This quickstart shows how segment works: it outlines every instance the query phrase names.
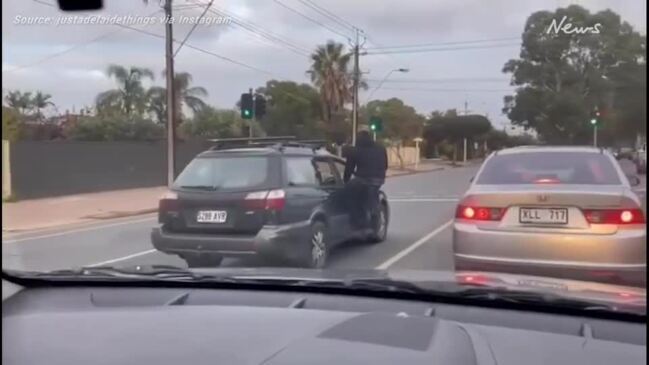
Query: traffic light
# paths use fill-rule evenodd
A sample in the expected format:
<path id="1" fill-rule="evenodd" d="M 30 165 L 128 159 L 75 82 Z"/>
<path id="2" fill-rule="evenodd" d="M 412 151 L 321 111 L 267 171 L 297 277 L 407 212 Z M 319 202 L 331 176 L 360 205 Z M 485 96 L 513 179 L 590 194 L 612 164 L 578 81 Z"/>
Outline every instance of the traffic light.
<path id="1" fill-rule="evenodd" d="M 254 115 L 257 120 L 260 120 L 266 113 L 266 102 L 265 98 L 261 95 L 257 94 L 255 98 L 255 111 Z"/>
<path id="2" fill-rule="evenodd" d="M 597 107 L 591 113 L 590 125 L 596 126 L 600 125 L 601 121 L 601 114 Z"/>
<path id="3" fill-rule="evenodd" d="M 383 125 L 382 120 L 378 117 L 373 116 L 370 119 L 369 127 L 372 132 L 381 132 L 383 129 Z"/>
<path id="4" fill-rule="evenodd" d="M 241 95 L 240 105 L 241 113 L 241 117 L 244 119 L 252 119 L 253 117 L 253 98 L 252 94 L 248 93 L 245 93 Z"/>

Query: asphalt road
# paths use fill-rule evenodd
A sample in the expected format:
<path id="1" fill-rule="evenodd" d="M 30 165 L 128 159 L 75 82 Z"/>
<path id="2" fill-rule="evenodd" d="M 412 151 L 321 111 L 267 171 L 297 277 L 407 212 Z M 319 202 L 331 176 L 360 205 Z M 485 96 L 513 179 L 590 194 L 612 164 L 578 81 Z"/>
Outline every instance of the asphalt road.
<path id="1" fill-rule="evenodd" d="M 387 241 L 377 245 L 349 243 L 332 252 L 328 267 L 332 269 L 376 269 L 453 270 L 450 225 L 458 199 L 467 188 L 471 177 L 475 174 L 478 166 L 473 166 L 388 178 L 384 190 L 390 199 L 391 219 Z M 71 229 L 17 235 L 3 240 L 2 253 L 3 268 L 44 271 L 95 265 L 127 266 L 157 264 L 164 264 L 186 267 L 185 262 L 175 256 L 164 254 L 153 249 L 149 237 L 151 229 L 156 223 L 156 215 L 134 217 Z M 225 259 L 222 266 L 235 267 L 256 267 L 269 265 L 257 259 Z M 641 190 L 646 188 L 646 180 L 642 176 Z"/>
<path id="2" fill-rule="evenodd" d="M 332 252 L 328 267 L 332 269 L 406 269 L 451 270 L 452 266 L 450 222 L 458 199 L 466 189 L 477 168 L 473 166 L 389 178 L 383 188 L 390 200 L 391 219 L 387 241 L 377 245 L 349 243 Z M 186 266 L 184 262 L 175 256 L 165 254 L 154 250 L 149 239 L 150 230 L 157 222 L 154 214 L 62 231 L 52 231 L 18 235 L 4 240 L 2 258 L 4 268 L 42 271 L 94 265 L 131 266 L 135 265 L 162 264 Z M 267 264 L 253 258 L 243 259 L 224 259 L 223 266 L 240 267 L 261 266 Z"/>

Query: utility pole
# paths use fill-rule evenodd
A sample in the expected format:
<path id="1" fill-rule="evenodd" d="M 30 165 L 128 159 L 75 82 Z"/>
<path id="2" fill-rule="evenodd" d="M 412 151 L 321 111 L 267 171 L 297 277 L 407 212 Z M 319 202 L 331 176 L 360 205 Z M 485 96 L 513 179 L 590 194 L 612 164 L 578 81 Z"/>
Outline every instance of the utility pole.
<path id="1" fill-rule="evenodd" d="M 249 138 L 252 138 L 253 136 L 253 119 L 249 119 Z M 254 101 L 253 89 L 251 88 L 249 88 L 249 93 L 253 99 Z M 254 111 L 254 108 L 253 109 Z"/>
<path id="2" fill-rule="evenodd" d="M 166 84 L 167 98 L 167 183 L 170 188 L 175 180 L 176 169 L 175 158 L 175 147 L 176 125 L 175 121 L 176 113 L 174 82 L 173 42 L 172 23 L 172 0 L 165 0 L 164 10 L 166 18 L 165 33 Z"/>
<path id="3" fill-rule="evenodd" d="M 354 59 L 353 84 L 353 95 L 352 128 L 352 145 L 355 146 L 356 144 L 356 136 L 358 128 L 358 113 L 359 103 L 358 101 L 360 77 L 359 62 L 359 29 L 355 29 Z"/>

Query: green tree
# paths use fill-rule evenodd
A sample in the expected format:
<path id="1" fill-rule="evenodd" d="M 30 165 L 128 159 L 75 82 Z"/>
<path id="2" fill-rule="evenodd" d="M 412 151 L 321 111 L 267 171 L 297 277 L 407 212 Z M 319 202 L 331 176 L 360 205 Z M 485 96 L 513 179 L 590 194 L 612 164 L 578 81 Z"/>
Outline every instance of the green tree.
<path id="1" fill-rule="evenodd" d="M 107 76 L 114 79 L 118 85 L 117 89 L 110 90 L 100 93 L 96 99 L 96 104 L 98 112 L 121 113 L 126 116 L 137 115 L 142 115 L 145 111 L 147 102 L 145 89 L 142 83 L 144 79 L 154 80 L 154 75 L 151 70 L 132 66 L 128 69 L 119 65 L 110 65 L 106 71 Z"/>
<path id="2" fill-rule="evenodd" d="M 177 113 L 176 120 L 179 125 L 185 118 L 182 108 L 186 108 L 192 111 L 192 113 L 196 113 L 206 106 L 204 99 L 209 95 L 205 88 L 198 86 L 191 86 L 193 78 L 190 73 L 184 72 L 175 73 L 174 82 L 174 95 L 176 102 L 175 109 Z M 166 98 L 167 97 L 166 88 L 154 86 L 147 91 L 148 109 L 155 117 L 159 123 L 166 123 L 166 107 L 167 103 Z M 163 76 L 167 75 L 163 71 Z"/>
<path id="3" fill-rule="evenodd" d="M 36 116 L 40 119 L 44 118 L 43 117 L 41 111 L 41 110 L 49 106 L 54 106 L 54 103 L 50 100 L 52 95 L 44 93 L 38 90 L 34 95 L 31 101 L 31 106 L 35 111 Z"/>
<path id="4" fill-rule="evenodd" d="M 417 113 L 415 109 L 397 98 L 393 98 L 386 100 L 375 100 L 368 103 L 363 114 L 368 117 L 375 116 L 380 118 L 383 123 L 383 130 L 378 137 L 385 140 L 396 149 L 400 164 L 403 169 L 404 165 L 402 154 L 402 147 L 413 139 L 421 136 L 424 124 L 425 118 Z"/>
<path id="5" fill-rule="evenodd" d="M 67 131 L 68 138 L 73 140 L 94 141 L 130 141 L 157 140 L 162 138 L 164 133 L 164 128 L 150 120 L 137 116 L 113 115 L 100 115 L 96 116 L 90 116 L 82 117 L 72 126 Z"/>
<path id="6" fill-rule="evenodd" d="M 527 20 L 523 34 L 520 58 L 508 61 L 503 68 L 503 72 L 512 74 L 512 84 L 517 86 L 516 95 L 505 97 L 503 110 L 514 124 L 535 129 L 544 140 L 550 143 L 588 143 L 593 130 L 589 123 L 589 114 L 595 107 L 609 111 L 609 115 L 614 115 L 615 101 L 622 96 L 615 90 L 627 84 L 619 78 L 613 79 L 613 75 L 624 65 L 635 65 L 644 64 L 646 38 L 635 32 L 631 26 L 610 10 L 606 10 L 592 14 L 581 6 L 573 5 L 566 8 L 560 8 L 553 12 L 541 11 L 532 14 Z M 562 21 L 563 17 L 573 27 L 597 27 L 600 31 L 599 35 L 592 33 L 555 31 L 551 24 Z M 636 120 L 634 130 L 638 130 L 642 122 Z"/>
<path id="7" fill-rule="evenodd" d="M 5 97 L 5 104 L 9 107 L 15 109 L 19 114 L 24 115 L 32 108 L 32 92 L 22 92 L 18 90 L 13 91 L 9 91 Z"/>
<path id="8" fill-rule="evenodd" d="M 256 92 L 263 95 L 267 99 L 266 114 L 261 121 L 261 125 L 268 135 L 274 136 L 291 135 L 301 139 L 316 139 L 325 137 L 326 131 L 320 122 L 321 108 L 318 90 L 307 84 L 300 84 L 290 81 L 282 81 L 272 80 L 267 82 L 265 86 L 257 89 Z"/>
<path id="9" fill-rule="evenodd" d="M 329 41 L 324 45 L 318 46 L 315 51 L 311 56 L 312 63 L 310 69 L 306 72 L 310 75 L 312 83 L 319 89 L 322 108 L 322 117 L 327 122 L 331 122 L 334 114 L 342 110 L 346 103 L 350 102 L 352 97 L 352 79 L 349 69 L 349 65 L 351 58 L 351 53 L 345 51 L 344 45 L 333 41 Z"/>
<path id="10" fill-rule="evenodd" d="M 190 137 L 209 138 L 226 138 L 241 137 L 243 132 L 243 121 L 239 120 L 237 112 L 233 110 L 219 110 L 210 106 L 205 106 L 196 112 L 193 118 L 182 125 L 183 134 Z"/>

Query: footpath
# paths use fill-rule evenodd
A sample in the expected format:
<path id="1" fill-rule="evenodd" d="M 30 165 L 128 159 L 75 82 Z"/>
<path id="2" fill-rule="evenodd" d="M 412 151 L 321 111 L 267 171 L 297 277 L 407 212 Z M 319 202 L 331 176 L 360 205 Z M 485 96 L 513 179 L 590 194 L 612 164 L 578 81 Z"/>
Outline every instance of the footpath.
<path id="1" fill-rule="evenodd" d="M 166 190 L 164 186 L 156 187 L 111 191 L 63 196 L 59 197 L 10 202 L 2 202 L 2 234 L 8 234 L 79 225 L 156 212 L 159 199 Z M 417 166 L 406 166 L 402 169 L 389 169 L 387 175 L 392 177 L 439 170 L 450 167 L 449 163 L 438 160 L 424 160 Z"/>

